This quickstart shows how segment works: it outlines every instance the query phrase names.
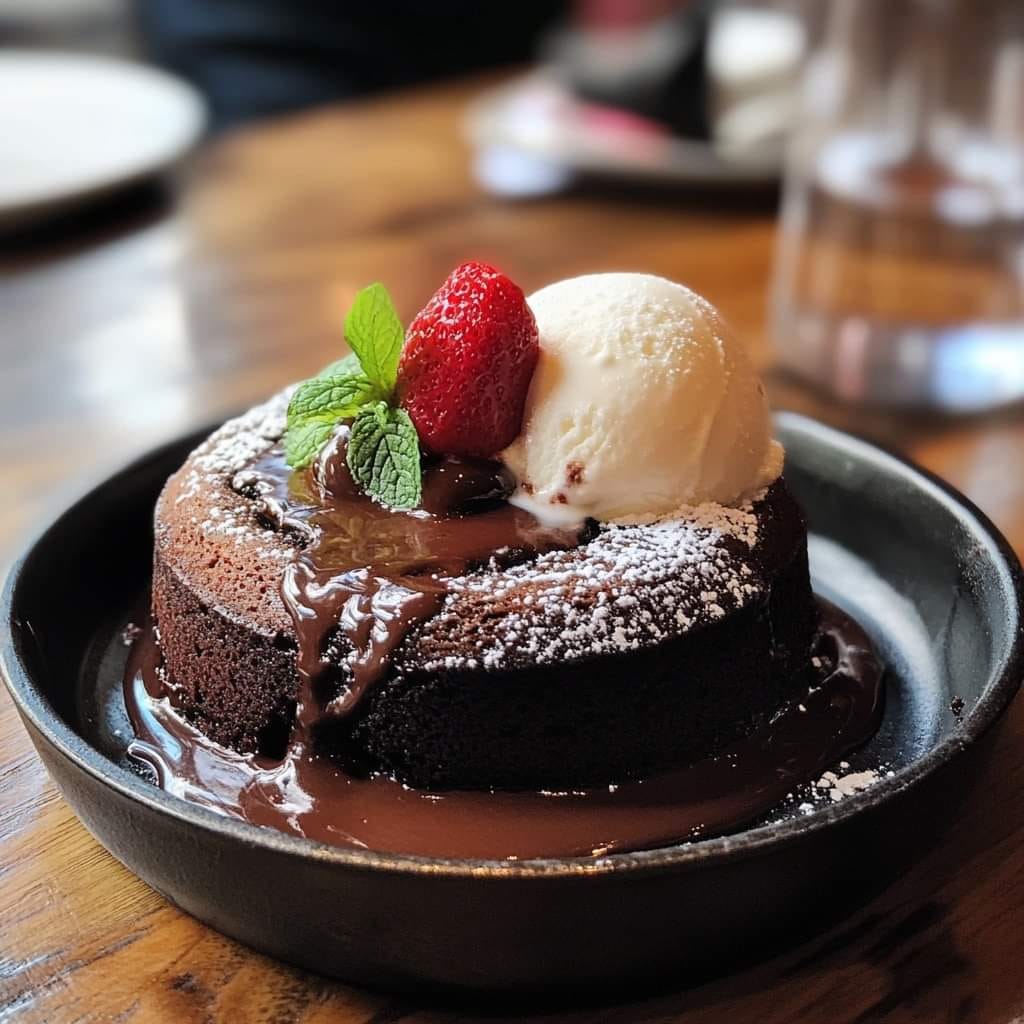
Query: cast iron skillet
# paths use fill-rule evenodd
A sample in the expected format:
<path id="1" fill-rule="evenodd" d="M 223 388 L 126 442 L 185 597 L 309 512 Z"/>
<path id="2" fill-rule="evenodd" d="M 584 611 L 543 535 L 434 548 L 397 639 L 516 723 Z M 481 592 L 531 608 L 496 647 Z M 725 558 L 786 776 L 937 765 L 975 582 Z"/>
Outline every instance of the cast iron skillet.
<path id="1" fill-rule="evenodd" d="M 117 645 L 104 647 L 147 582 L 152 504 L 164 480 L 203 435 L 188 436 L 147 454 L 76 501 L 44 531 L 12 568 L 2 595 L 2 670 L 25 725 L 47 769 L 85 825 L 117 858 L 185 911 L 257 949 L 311 969 L 379 987 L 524 991 L 617 986 L 655 977 L 676 982 L 730 966 L 835 917 L 906 866 L 923 843 L 935 841 L 967 792 L 974 745 L 1006 709 L 1022 677 L 1021 569 L 1009 547 L 983 515 L 949 487 L 888 453 L 798 416 L 782 415 L 778 431 L 788 450 L 786 476 L 812 523 L 812 565 L 817 589 L 860 618 L 887 661 L 889 693 L 884 727 L 852 763 L 893 772 L 863 792 L 805 814 L 791 809 L 739 834 L 671 848 L 592 860 L 551 860 L 519 863 L 437 860 L 329 848 L 224 818 L 167 795 L 102 754 L 98 737 L 112 733 L 109 707 L 96 694 L 97 679 L 117 677 Z"/>

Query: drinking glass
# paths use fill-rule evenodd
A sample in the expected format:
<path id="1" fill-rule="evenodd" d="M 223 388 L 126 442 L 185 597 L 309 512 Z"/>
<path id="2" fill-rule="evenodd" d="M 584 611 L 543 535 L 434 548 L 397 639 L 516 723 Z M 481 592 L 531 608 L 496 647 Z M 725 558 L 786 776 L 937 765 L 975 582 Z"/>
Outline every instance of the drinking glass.
<path id="1" fill-rule="evenodd" d="M 1024 397 L 1024 1 L 1001 0 L 831 0 L 803 77 L 800 120 L 789 150 L 773 294 L 773 334 L 782 363 L 842 399 L 976 411 Z"/>

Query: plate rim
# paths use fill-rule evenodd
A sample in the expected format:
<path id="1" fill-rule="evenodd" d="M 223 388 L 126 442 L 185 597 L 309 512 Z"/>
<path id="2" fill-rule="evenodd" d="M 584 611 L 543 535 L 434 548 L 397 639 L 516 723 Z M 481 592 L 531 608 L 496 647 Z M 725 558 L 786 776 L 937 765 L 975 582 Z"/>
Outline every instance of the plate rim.
<path id="1" fill-rule="evenodd" d="M 173 166 L 194 148 L 209 124 L 209 111 L 199 91 L 184 79 L 160 67 L 122 57 L 77 52 L 72 50 L 12 46 L 0 48 L 0 63 L 71 63 L 124 77 L 144 78 L 163 89 L 168 97 L 173 93 L 183 113 L 187 114 L 188 124 L 173 140 L 153 149 L 146 159 L 134 160 L 120 171 L 92 174 L 75 186 L 52 189 L 12 201 L 0 200 L 0 223 L 4 228 L 28 223 L 109 193 L 119 188 L 128 187 Z"/>
<path id="2" fill-rule="evenodd" d="M 1020 688 L 1024 671 L 1024 571 L 1009 542 L 982 511 L 949 483 L 903 456 L 862 438 L 795 412 L 776 413 L 776 424 L 790 431 L 818 437 L 862 460 L 880 460 L 907 477 L 955 515 L 973 520 L 974 532 L 984 537 L 1015 601 L 1006 609 L 1011 638 L 1006 657 L 982 699 L 961 723 L 957 734 L 946 737 L 921 756 L 870 787 L 808 815 L 727 835 L 643 851 L 617 853 L 598 858 L 542 858 L 512 862 L 497 860 L 430 857 L 336 847 L 229 818 L 171 795 L 110 760 L 64 722 L 37 686 L 20 654 L 14 605 L 27 560 L 51 532 L 99 488 L 109 486 L 205 433 L 209 428 L 188 431 L 120 463 L 117 469 L 75 487 L 74 496 L 23 541 L 8 568 L 0 595 L 0 674 L 22 719 L 51 749 L 97 781 L 154 812 L 166 814 L 183 824 L 280 855 L 335 865 L 342 869 L 398 875 L 480 878 L 502 881 L 638 876 L 684 871 L 758 856 L 810 836 L 914 789 L 954 758 L 966 752 L 997 723 Z"/>

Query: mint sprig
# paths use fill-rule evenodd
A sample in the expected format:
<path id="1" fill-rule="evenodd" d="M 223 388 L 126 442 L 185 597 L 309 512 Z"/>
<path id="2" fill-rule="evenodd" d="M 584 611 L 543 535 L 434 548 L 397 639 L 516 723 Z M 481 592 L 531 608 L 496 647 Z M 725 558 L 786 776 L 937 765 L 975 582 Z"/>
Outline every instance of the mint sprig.
<path id="1" fill-rule="evenodd" d="M 421 496 L 420 452 L 417 433 L 407 413 L 394 405 L 397 370 L 405 334 L 386 288 L 375 283 L 359 292 L 345 319 L 345 336 L 353 351 L 298 386 L 289 403 L 284 441 L 287 464 L 297 470 L 311 463 L 342 421 L 353 420 L 347 448 L 347 461 L 354 478 L 372 499 L 390 507 L 402 509 L 418 506 Z"/>
<path id="2" fill-rule="evenodd" d="M 398 509 L 414 508 L 420 503 L 422 490 L 419 443 L 415 427 L 405 410 L 391 406 L 382 401 L 361 410 L 353 422 L 347 448 L 347 461 L 354 480 L 369 494 L 385 505 Z"/>

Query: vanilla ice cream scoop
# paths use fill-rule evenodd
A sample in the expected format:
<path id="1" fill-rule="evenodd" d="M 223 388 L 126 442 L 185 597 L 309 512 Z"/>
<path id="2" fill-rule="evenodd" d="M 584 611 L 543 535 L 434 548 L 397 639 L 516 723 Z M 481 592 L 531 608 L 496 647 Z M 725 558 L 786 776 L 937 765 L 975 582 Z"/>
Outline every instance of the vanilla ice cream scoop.
<path id="1" fill-rule="evenodd" d="M 687 505 L 713 502 L 733 506 L 779 477 L 784 451 L 772 438 L 770 415 L 762 386 L 744 350 L 709 303 L 682 285 L 647 274 L 616 273 L 574 277 L 545 287 L 527 299 L 538 323 L 541 353 L 527 401 L 522 432 L 502 457 L 519 482 L 516 500 L 546 519 L 567 520 L 589 516 L 601 520 L 658 518 Z"/>

